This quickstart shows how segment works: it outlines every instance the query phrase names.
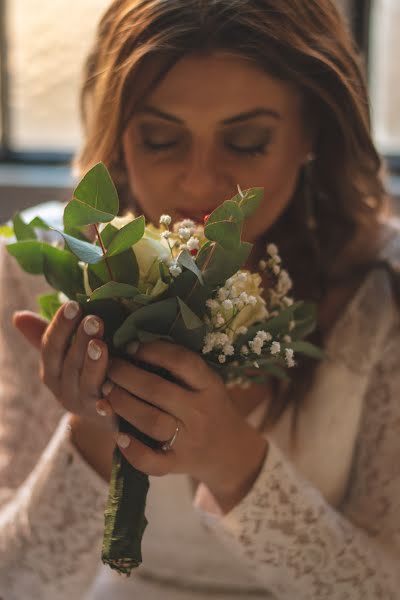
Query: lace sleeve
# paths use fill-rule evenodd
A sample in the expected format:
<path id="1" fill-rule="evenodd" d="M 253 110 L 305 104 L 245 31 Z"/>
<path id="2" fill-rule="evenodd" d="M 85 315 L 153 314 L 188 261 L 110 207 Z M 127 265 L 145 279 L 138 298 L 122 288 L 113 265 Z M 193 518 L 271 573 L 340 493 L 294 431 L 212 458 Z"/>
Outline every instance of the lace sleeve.
<path id="1" fill-rule="evenodd" d="M 0 468 L 0 597 L 6 600 L 20 600 L 24 598 L 39 598 L 43 600 L 65 600 L 72 595 L 80 597 L 90 584 L 100 563 L 101 544 L 108 487 L 101 477 L 86 463 L 70 440 L 68 416 L 38 377 L 38 354 L 11 325 L 12 311 L 25 308 L 36 310 L 36 295 L 50 290 L 41 278 L 25 274 L 0 244 Z"/>
<path id="2" fill-rule="evenodd" d="M 228 513 L 218 515 L 217 507 L 211 503 L 199 508 L 200 516 L 230 550 L 236 553 L 264 586 L 282 600 L 320 600 L 324 599 L 337 600 L 397 600 L 400 586 L 399 562 L 400 558 L 400 471 L 399 467 L 400 443 L 400 327 L 396 326 L 386 341 L 384 353 L 371 374 L 368 390 L 364 398 L 362 417 L 346 496 L 339 508 L 335 510 L 316 488 L 293 465 L 275 443 L 271 442 L 262 470 L 253 487 L 244 499 Z"/>

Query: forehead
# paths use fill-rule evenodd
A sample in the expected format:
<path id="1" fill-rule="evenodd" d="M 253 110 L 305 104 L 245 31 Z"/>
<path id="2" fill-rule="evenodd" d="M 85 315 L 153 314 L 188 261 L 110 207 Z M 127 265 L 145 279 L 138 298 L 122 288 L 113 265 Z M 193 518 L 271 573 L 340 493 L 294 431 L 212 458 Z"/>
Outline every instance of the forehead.
<path id="1" fill-rule="evenodd" d="M 299 110 L 301 102 L 300 94 L 291 84 L 274 78 L 254 64 L 242 57 L 230 54 L 217 53 L 206 56 L 185 56 L 177 62 L 147 98 L 147 103 L 177 115 L 184 120 L 189 120 L 193 117 L 198 118 L 199 113 L 205 118 L 208 114 L 217 120 L 248 110 L 253 107 L 260 106 L 277 110 L 282 116 L 291 115 Z"/>

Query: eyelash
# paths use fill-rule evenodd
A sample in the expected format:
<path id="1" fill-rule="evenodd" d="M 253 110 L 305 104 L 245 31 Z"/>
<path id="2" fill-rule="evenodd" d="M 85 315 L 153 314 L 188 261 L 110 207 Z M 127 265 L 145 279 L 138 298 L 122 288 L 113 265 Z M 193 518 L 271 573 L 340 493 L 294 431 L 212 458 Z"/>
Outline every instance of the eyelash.
<path id="1" fill-rule="evenodd" d="M 247 148 L 241 148 L 228 144 L 227 143 L 227 147 L 234 153 L 238 155 L 245 156 L 254 157 L 266 154 L 267 143 L 256 146 Z M 174 147 L 175 143 L 161 144 L 153 144 L 145 140 L 144 143 L 146 150 L 156 153 L 170 150 Z"/>

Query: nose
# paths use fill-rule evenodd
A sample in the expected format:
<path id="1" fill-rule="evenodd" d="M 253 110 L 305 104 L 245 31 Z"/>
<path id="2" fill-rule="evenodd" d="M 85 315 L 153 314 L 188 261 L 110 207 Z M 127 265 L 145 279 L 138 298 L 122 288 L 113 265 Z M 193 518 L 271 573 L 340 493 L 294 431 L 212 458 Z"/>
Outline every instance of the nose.
<path id="1" fill-rule="evenodd" d="M 208 147 L 193 146 L 187 152 L 185 158 L 179 180 L 179 184 L 180 190 L 184 195 L 187 200 L 197 201 L 201 204 L 209 206 L 214 203 L 216 205 L 229 197 L 232 191 L 235 190 L 235 184 L 232 177 L 227 171 L 226 167 L 218 158 L 212 148 Z"/>

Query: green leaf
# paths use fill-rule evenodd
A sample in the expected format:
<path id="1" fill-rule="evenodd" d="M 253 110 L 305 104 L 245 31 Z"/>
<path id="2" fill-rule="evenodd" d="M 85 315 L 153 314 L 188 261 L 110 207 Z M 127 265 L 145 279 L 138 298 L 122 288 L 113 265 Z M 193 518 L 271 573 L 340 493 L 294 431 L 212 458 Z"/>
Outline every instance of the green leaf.
<path id="1" fill-rule="evenodd" d="M 181 312 L 182 318 L 187 329 L 192 330 L 196 329 L 200 327 L 204 327 L 204 323 L 185 303 L 181 298 L 177 297 L 178 304 Z"/>
<path id="2" fill-rule="evenodd" d="M 178 263 L 194 273 L 198 279 L 202 286 L 204 282 L 203 276 L 194 259 L 187 250 L 183 250 L 179 255 L 177 261 Z"/>
<path id="3" fill-rule="evenodd" d="M 252 249 L 252 244 L 242 241 L 238 248 L 230 252 L 226 250 L 221 246 L 214 242 L 207 242 L 201 249 L 196 259 L 196 263 L 202 271 L 206 286 L 211 290 L 220 285 L 224 285 L 227 279 L 239 270 L 245 263 Z"/>
<path id="4" fill-rule="evenodd" d="M 175 342 L 171 336 L 158 334 L 153 333 L 139 329 L 137 331 L 138 336 L 138 340 L 143 343 L 154 342 L 152 341 L 161 340 L 159 339 L 164 340 L 171 342 Z"/>
<path id="5" fill-rule="evenodd" d="M 40 229 L 46 230 L 50 230 L 50 228 L 48 224 L 46 224 L 44 220 L 37 216 L 29 222 L 29 226 L 34 227 Z"/>
<path id="6" fill-rule="evenodd" d="M 6 248 L 9 253 L 16 258 L 22 269 L 27 272 L 33 274 L 43 274 L 43 256 L 42 249 L 43 243 L 35 240 L 30 241 L 24 241 L 6 245 Z"/>
<path id="7" fill-rule="evenodd" d="M 140 216 L 120 229 L 115 235 L 108 246 L 107 253 L 107 257 L 118 255 L 132 246 L 136 243 L 143 237 L 145 229 L 145 220 L 144 216 Z"/>
<path id="8" fill-rule="evenodd" d="M 294 341 L 287 344 L 287 348 L 292 348 L 294 351 L 316 359 L 322 360 L 328 358 L 327 353 L 322 350 L 309 342 L 303 341 Z"/>
<path id="9" fill-rule="evenodd" d="M 54 294 L 48 294 L 42 295 L 38 297 L 38 302 L 40 309 L 40 314 L 45 318 L 50 321 L 51 321 L 55 314 L 61 306 L 61 302 L 60 302 L 58 297 L 58 293 Z"/>
<path id="10" fill-rule="evenodd" d="M 117 191 L 108 171 L 104 163 L 100 162 L 88 171 L 77 187 L 74 192 L 74 198 L 68 204 L 64 212 L 64 227 L 79 227 L 84 225 L 111 221 L 118 213 L 119 207 L 119 203 Z"/>
<path id="11" fill-rule="evenodd" d="M 101 248 L 93 244 L 75 238 L 57 229 L 51 228 L 53 230 L 58 232 L 64 239 L 71 251 L 82 261 L 89 264 L 95 264 L 99 262 L 103 259 L 103 253 Z"/>
<path id="12" fill-rule="evenodd" d="M 111 281 L 96 289 L 90 297 L 90 301 L 96 300 L 115 297 L 131 298 L 139 293 L 138 289 L 133 286 L 128 285 L 123 283 L 119 283 L 114 281 Z"/>
<path id="13" fill-rule="evenodd" d="M 257 210 L 261 203 L 263 199 L 264 195 L 264 188 L 250 188 L 243 193 L 244 197 L 239 199 L 239 205 L 243 214 L 246 219 L 253 214 Z"/>
<path id="14" fill-rule="evenodd" d="M 217 241 L 225 250 L 235 250 L 240 245 L 241 227 L 237 222 L 229 221 L 225 221 L 209 224 L 207 220 L 207 224 L 204 230 L 206 237 L 210 240 Z"/>
<path id="15" fill-rule="evenodd" d="M 176 317 L 178 308 L 176 298 L 168 298 L 168 299 L 153 303 L 142 307 L 137 310 L 128 317 L 115 333 L 113 340 L 114 344 L 117 348 L 123 346 L 133 339 L 137 339 L 137 330 L 141 329 L 158 334 L 169 334 L 169 329 Z"/>
<path id="16" fill-rule="evenodd" d="M 119 255 L 108 258 L 107 261 L 111 269 L 113 276 L 113 278 L 116 282 L 123 283 L 136 287 L 139 280 L 139 269 L 135 254 L 130 248 Z M 103 283 L 110 281 L 109 273 L 106 264 L 105 259 L 96 264 L 91 264 L 88 269 L 89 277 L 89 282 L 92 288 L 93 289 L 99 287 L 98 282 Z M 93 279 L 96 278 L 97 283 L 93 284 Z"/>
<path id="17" fill-rule="evenodd" d="M 244 217 L 241 209 L 237 202 L 231 200 L 227 200 L 222 204 L 215 209 L 210 215 L 207 220 L 207 225 L 224 221 L 232 221 L 237 223 L 241 223 Z"/>
<path id="18" fill-rule="evenodd" d="M 84 293 L 83 274 L 81 269 L 78 264 L 78 260 L 66 250 L 62 250 L 47 244 L 42 244 L 43 260 L 43 271 L 47 281 L 54 288 L 64 293 L 70 298 L 75 299 L 77 293 Z"/>
<path id="19" fill-rule="evenodd" d="M 16 213 L 13 218 L 13 224 L 15 236 L 18 241 L 33 240 L 37 239 L 34 229 L 29 225 L 24 222 L 20 215 L 20 213 Z"/>

